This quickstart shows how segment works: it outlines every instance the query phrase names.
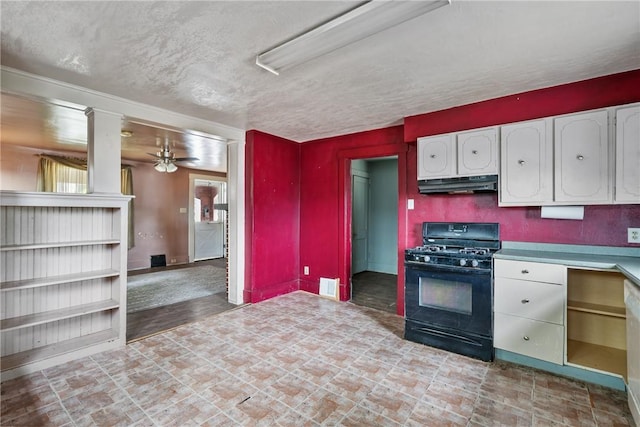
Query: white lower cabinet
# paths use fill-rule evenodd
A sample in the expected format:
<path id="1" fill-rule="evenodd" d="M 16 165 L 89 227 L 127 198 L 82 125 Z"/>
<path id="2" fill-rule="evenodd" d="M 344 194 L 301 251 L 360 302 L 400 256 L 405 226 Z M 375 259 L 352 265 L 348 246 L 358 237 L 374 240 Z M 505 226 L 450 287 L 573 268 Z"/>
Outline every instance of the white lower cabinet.
<path id="1" fill-rule="evenodd" d="M 566 284 L 566 267 L 559 265 L 550 265 L 541 263 L 501 260 L 495 260 L 494 319 L 494 344 L 495 348 L 562 365 L 564 358 L 564 320 Z"/>
<path id="2" fill-rule="evenodd" d="M 615 376 L 627 381 L 628 346 L 638 339 L 628 339 L 629 320 L 625 311 L 624 288 L 624 276 L 618 271 L 589 269 L 549 263 L 494 259 L 494 348 L 549 362 L 596 373 Z"/>
<path id="3" fill-rule="evenodd" d="M 627 368 L 628 402 L 634 419 L 637 425 L 640 425 L 640 325 L 640 287 L 636 286 L 629 281 L 625 281 L 624 297 L 626 306 L 626 330 L 628 346 L 627 351 Z"/>

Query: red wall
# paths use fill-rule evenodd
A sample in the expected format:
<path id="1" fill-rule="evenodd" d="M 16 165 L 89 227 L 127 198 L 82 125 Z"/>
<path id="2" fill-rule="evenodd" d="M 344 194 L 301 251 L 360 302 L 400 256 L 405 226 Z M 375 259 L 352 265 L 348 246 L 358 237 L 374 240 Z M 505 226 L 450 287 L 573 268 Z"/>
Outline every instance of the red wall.
<path id="1" fill-rule="evenodd" d="M 302 144 L 301 149 L 300 268 L 300 289 L 318 293 L 320 277 L 340 278 L 340 295 L 342 300 L 349 299 L 348 276 L 348 259 L 345 259 L 345 252 L 350 254 L 349 239 L 344 238 L 350 235 L 350 200 L 347 192 L 350 188 L 349 172 L 347 160 L 353 158 L 364 158 L 395 154 L 399 156 L 399 163 L 405 163 L 406 145 L 402 142 L 403 135 L 403 127 L 395 127 L 330 138 Z M 304 266 L 309 266 L 309 275 L 305 276 L 302 270 Z M 399 246 L 404 242 L 405 236 L 399 236 Z M 406 205 L 401 201 L 402 206 Z"/>
<path id="2" fill-rule="evenodd" d="M 256 131 L 249 131 L 246 135 L 246 157 L 245 161 L 246 195 L 245 288 L 244 301 L 253 303 L 298 289 L 299 255 L 298 257 L 300 228 L 299 221 L 300 197 L 300 144 L 288 140 Z"/>

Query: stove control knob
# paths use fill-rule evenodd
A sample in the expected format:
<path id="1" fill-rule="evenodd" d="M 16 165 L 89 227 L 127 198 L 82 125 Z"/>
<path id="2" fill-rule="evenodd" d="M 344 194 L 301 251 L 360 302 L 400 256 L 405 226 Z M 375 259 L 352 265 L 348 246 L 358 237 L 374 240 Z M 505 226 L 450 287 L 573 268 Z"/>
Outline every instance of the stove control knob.
<path id="1" fill-rule="evenodd" d="M 471 264 L 473 268 L 474 267 L 477 267 L 479 263 L 478 262 L 477 260 L 472 260 Z"/>
<path id="2" fill-rule="evenodd" d="M 426 255 L 424 257 L 424 262 L 429 262 L 430 260 L 430 256 Z"/>
<path id="3" fill-rule="evenodd" d="M 461 267 L 462 266 L 466 266 L 467 262 L 467 260 L 465 259 L 460 259 L 459 263 Z"/>

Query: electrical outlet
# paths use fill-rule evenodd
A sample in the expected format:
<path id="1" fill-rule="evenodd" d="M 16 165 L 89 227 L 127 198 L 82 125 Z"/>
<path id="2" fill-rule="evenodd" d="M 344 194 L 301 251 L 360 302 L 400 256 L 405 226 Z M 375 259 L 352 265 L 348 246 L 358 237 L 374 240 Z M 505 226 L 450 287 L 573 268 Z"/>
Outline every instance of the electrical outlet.
<path id="1" fill-rule="evenodd" d="M 174 258 L 173 257 L 170 261 L 170 263 L 174 264 L 175 262 L 176 264 L 176 259 Z"/>
<path id="2" fill-rule="evenodd" d="M 304 275 L 309 275 L 309 266 L 304 266 Z"/>
<path id="3" fill-rule="evenodd" d="M 640 244 L 640 228 L 628 228 L 628 243 Z"/>

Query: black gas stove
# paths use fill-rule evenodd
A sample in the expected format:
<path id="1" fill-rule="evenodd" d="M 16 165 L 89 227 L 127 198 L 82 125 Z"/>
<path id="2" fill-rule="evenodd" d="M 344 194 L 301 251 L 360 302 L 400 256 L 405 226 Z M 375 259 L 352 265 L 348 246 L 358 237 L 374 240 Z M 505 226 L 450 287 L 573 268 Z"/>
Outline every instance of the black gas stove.
<path id="1" fill-rule="evenodd" d="M 492 287 L 492 256 L 500 247 L 498 223 L 423 223 L 423 246 L 405 250 L 405 338 L 414 341 L 488 361 L 493 359 L 492 307 L 493 296 Z"/>

